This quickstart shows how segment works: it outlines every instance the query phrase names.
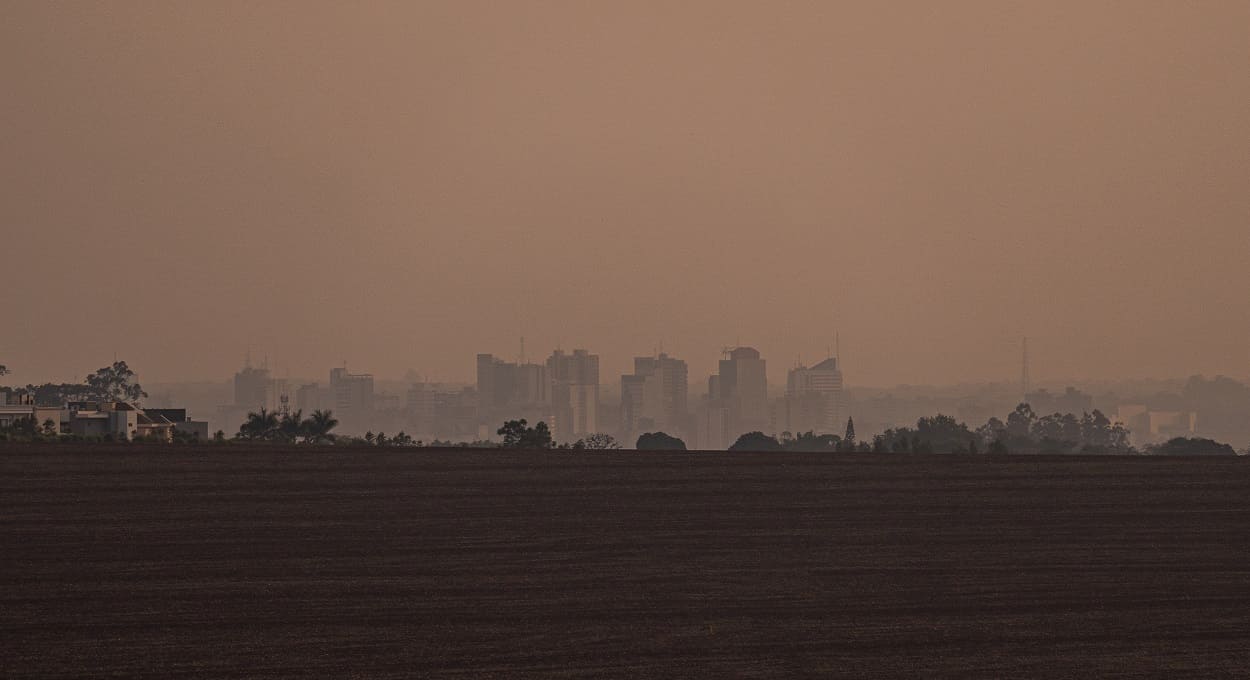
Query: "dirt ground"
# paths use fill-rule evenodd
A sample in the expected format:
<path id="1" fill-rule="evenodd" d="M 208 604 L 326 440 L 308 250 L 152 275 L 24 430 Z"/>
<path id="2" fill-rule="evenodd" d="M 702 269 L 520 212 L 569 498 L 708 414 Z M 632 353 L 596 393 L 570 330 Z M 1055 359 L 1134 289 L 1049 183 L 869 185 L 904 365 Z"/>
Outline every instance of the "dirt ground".
<path id="1" fill-rule="evenodd" d="M 10 678 L 105 677 L 632 677 L 1250 677 L 1250 459 L 976 458 L 806 454 L 614 454 L 330 451 L 216 448 L 21 449 L 0 447 L 0 676 Z"/>

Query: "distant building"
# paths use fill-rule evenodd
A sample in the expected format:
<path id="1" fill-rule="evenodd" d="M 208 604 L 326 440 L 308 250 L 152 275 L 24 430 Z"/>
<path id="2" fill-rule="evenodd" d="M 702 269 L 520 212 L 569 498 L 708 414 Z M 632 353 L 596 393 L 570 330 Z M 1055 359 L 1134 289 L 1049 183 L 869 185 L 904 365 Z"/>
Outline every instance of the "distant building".
<path id="1" fill-rule="evenodd" d="M 574 349 L 571 355 L 556 349 L 546 362 L 547 373 L 551 381 L 551 400 L 554 431 L 558 441 L 571 441 L 599 431 L 599 357 L 583 349 Z"/>
<path id="2" fill-rule="evenodd" d="M 133 439 L 140 434 L 139 425 L 141 411 L 134 406 L 124 402 L 104 402 L 99 404 L 91 403 L 83 403 L 71 404 L 61 411 L 61 431 L 74 435 L 85 437 L 101 437 L 110 436 L 120 439 Z M 150 420 L 146 425 L 144 434 L 151 434 Z"/>
<path id="3" fill-rule="evenodd" d="M 686 362 L 662 353 L 655 357 L 635 357 L 633 374 L 621 376 L 621 407 L 620 432 L 627 440 L 647 431 L 663 431 L 676 436 L 685 435 L 689 427 L 688 404 L 688 371 Z"/>
<path id="4" fill-rule="evenodd" d="M 1039 417 L 1057 413 L 1062 414 L 1073 414 L 1079 417 L 1083 414 L 1093 410 L 1093 397 L 1072 387 L 1067 387 L 1063 394 L 1053 394 L 1044 388 L 1026 394 L 1026 402 Z"/>
<path id="5" fill-rule="evenodd" d="M 289 399 L 286 379 L 274 379 L 268 368 L 252 366 L 249 359 L 240 371 L 235 374 L 233 384 L 233 403 L 219 405 L 214 419 L 216 423 L 226 425 L 225 429 L 232 432 L 246 419 L 248 413 L 258 411 L 263 408 L 273 412 L 280 412 L 285 404 L 283 399 Z"/>
<path id="6" fill-rule="evenodd" d="M 552 421 L 552 387 L 547 365 L 542 364 L 506 362 L 489 354 L 477 354 L 477 383 L 479 431 L 484 434 L 491 434 L 506 420 L 524 418 L 532 424 L 539 421 Z"/>
<path id="7" fill-rule="evenodd" d="M 821 434 L 841 434 L 840 428 L 845 424 L 845 405 L 843 387 L 843 377 L 836 358 L 830 357 L 810 367 L 797 366 L 788 372 L 786 393 L 779 406 L 775 404 L 773 418 L 775 427 L 786 426 L 774 432 L 788 431 L 795 434 L 811 431 Z M 778 420 L 777 408 L 780 408 L 782 419 Z"/>
<path id="8" fill-rule="evenodd" d="M 263 408 L 271 408 L 274 397 L 273 381 L 268 368 L 255 368 L 248 363 L 234 377 L 234 405 L 237 409 L 254 411 Z"/>
<path id="9" fill-rule="evenodd" d="M 366 426 L 374 414 L 374 377 L 369 374 L 351 374 L 346 367 L 330 369 L 329 387 L 335 416 L 343 423 L 344 430 L 359 429 Z"/>
<path id="10" fill-rule="evenodd" d="M 436 383 L 417 382 L 411 385 L 408 390 L 405 406 L 412 431 L 416 437 L 428 440 L 437 439 L 460 441 L 476 439 L 478 434 L 477 411 L 477 394 L 475 388 L 444 385 Z"/>
<path id="11" fill-rule="evenodd" d="M 772 400 L 770 410 L 770 427 L 768 431 L 776 437 L 787 432 L 793 435 L 809 432 L 824 434 L 831 433 L 826 411 L 827 400 L 823 395 L 815 394 L 788 394 Z"/>
<path id="12" fill-rule="evenodd" d="M 0 405 L 0 427 L 11 427 L 20 420 L 29 419 L 41 430 L 51 426 L 56 434 L 86 437 L 111 437 L 119 440 L 153 436 L 166 441 L 170 441 L 175 431 L 186 433 L 203 441 L 208 441 L 208 422 L 190 419 L 185 408 L 141 408 L 128 402 L 116 401 L 95 402 L 77 401 L 56 406 L 24 405 Z"/>
<path id="13" fill-rule="evenodd" d="M 201 441 L 206 441 L 210 438 L 208 421 L 191 419 L 188 415 L 187 409 L 177 408 L 143 408 L 142 413 L 149 421 L 150 425 L 158 426 L 163 423 L 168 423 L 171 430 L 183 433 Z M 152 429 L 164 429 L 158 427 Z"/>
<path id="14" fill-rule="evenodd" d="M 731 414 L 729 408 L 722 406 L 704 404 L 695 412 L 695 422 L 692 448 L 703 450 L 725 450 L 735 442 L 737 435 L 731 434 Z"/>
<path id="15" fill-rule="evenodd" d="M 769 425 L 769 408 L 767 392 L 766 362 L 755 348 L 748 347 L 738 347 L 727 351 L 728 358 L 720 361 L 718 374 L 709 380 L 709 404 L 729 409 L 730 417 L 730 431 L 736 436 L 749 431 L 767 429 Z"/>
<path id="16" fill-rule="evenodd" d="M 542 364 L 525 363 L 514 365 L 514 392 L 511 401 L 523 406 L 546 405 L 551 403 L 551 386 L 547 366 Z"/>
<path id="17" fill-rule="evenodd" d="M 330 411 L 335 410 L 335 403 L 334 396 L 328 387 L 318 383 L 307 383 L 295 388 L 295 408 L 307 415 L 317 410 Z"/>
<path id="18" fill-rule="evenodd" d="M 8 404 L 4 405 L 0 405 L 0 427 L 12 427 L 17 421 L 32 417 L 35 406 L 29 404 Z"/>
<path id="19" fill-rule="evenodd" d="M 1119 406 L 1112 420 L 1123 425 L 1129 430 L 1132 442 L 1136 445 L 1156 443 L 1179 437 L 1194 437 L 1198 431 L 1198 413 L 1191 411 L 1169 410 L 1153 410 L 1142 404 L 1127 404 Z"/>

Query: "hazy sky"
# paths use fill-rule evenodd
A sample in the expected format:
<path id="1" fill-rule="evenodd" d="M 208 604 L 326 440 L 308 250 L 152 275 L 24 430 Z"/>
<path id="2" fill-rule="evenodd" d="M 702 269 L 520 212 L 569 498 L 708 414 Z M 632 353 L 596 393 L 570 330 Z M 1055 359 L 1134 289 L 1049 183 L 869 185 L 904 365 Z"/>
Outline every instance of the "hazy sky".
<path id="1" fill-rule="evenodd" d="M 727 343 L 758 346 L 778 381 L 797 356 L 818 360 L 839 331 L 850 384 L 1016 379 L 1021 335 L 1030 336 L 1034 379 L 1250 373 L 1250 2 L 661 2 L 61 2 L 0 0 L 0 255 L 7 295 L 0 319 L 0 358 L 18 382 L 73 378 L 121 356 L 150 381 L 226 377 L 249 349 L 283 373 L 318 377 L 340 362 L 386 377 L 414 368 L 434 379 L 472 379 L 476 351 L 515 356 L 520 335 L 533 358 L 557 346 L 590 348 L 602 356 L 604 383 L 659 345 L 690 362 L 694 393 Z"/>

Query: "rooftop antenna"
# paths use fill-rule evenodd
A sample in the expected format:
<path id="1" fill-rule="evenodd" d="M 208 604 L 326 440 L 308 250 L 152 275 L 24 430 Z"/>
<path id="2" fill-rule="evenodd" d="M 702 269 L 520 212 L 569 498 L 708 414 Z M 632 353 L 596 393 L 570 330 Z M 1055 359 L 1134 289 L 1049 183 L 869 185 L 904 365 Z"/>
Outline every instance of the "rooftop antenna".
<path id="1" fill-rule="evenodd" d="M 1023 399 L 1027 402 L 1029 390 L 1030 375 L 1029 374 L 1029 364 L 1028 341 L 1027 336 L 1022 338 L 1021 386 Z"/>

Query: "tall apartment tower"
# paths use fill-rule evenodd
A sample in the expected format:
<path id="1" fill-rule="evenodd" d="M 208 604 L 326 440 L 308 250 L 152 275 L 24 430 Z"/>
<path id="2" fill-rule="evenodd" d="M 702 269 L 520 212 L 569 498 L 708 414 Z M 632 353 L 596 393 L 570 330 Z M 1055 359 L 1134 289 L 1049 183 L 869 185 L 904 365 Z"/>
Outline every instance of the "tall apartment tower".
<path id="1" fill-rule="evenodd" d="M 556 438 L 565 441 L 570 441 L 598 431 L 599 383 L 599 357 L 583 349 L 574 349 L 571 355 L 556 349 L 546 362 L 547 373 L 551 382 L 551 399 Z"/>
<path id="2" fill-rule="evenodd" d="M 486 353 L 476 356 L 476 382 L 478 394 L 479 418 L 484 420 L 493 416 L 496 411 L 506 406 L 509 397 L 513 390 L 514 376 L 509 364 Z"/>
<path id="3" fill-rule="evenodd" d="M 767 396 L 766 363 L 757 350 L 750 347 L 738 347 L 728 351 L 728 358 L 719 361 L 719 372 L 715 379 L 709 381 L 710 401 L 723 404 L 730 409 L 733 430 L 738 434 L 748 431 L 765 429 L 769 420 L 769 408 Z"/>
<path id="4" fill-rule="evenodd" d="M 688 426 L 688 371 L 686 362 L 662 353 L 655 357 L 635 357 L 634 374 L 621 376 L 621 434 L 626 437 L 632 437 L 648 429 L 665 431 L 671 434 L 683 432 Z"/>
<path id="5" fill-rule="evenodd" d="M 330 388 L 336 412 L 349 419 L 363 419 L 368 417 L 372 414 L 374 403 L 374 377 L 369 374 L 353 374 L 348 372 L 347 367 L 330 369 Z"/>
<path id="6" fill-rule="evenodd" d="M 489 354 L 478 354 L 476 359 L 478 400 L 477 417 L 484 436 L 488 436 L 504 420 L 524 418 L 533 423 L 552 420 L 551 407 L 552 403 L 551 382 L 547 365 L 542 364 L 506 362 Z"/>
<path id="7" fill-rule="evenodd" d="M 786 401 L 792 413 L 803 414 L 794 419 L 787 429 L 796 432 L 811 430 L 825 434 L 839 434 L 845 423 L 845 406 L 843 388 L 843 376 L 836 358 L 830 357 L 810 367 L 798 366 L 790 370 L 787 377 Z"/>
<path id="8" fill-rule="evenodd" d="M 258 368 L 251 366 L 249 362 L 242 370 L 234 375 L 234 406 L 240 409 L 255 410 L 263 407 L 267 408 L 271 406 L 273 387 L 273 382 L 269 370 L 265 368 Z"/>

